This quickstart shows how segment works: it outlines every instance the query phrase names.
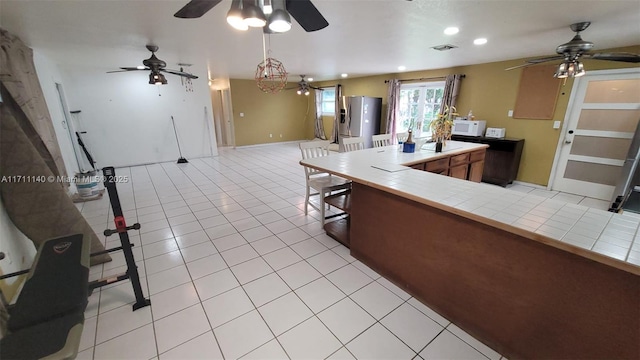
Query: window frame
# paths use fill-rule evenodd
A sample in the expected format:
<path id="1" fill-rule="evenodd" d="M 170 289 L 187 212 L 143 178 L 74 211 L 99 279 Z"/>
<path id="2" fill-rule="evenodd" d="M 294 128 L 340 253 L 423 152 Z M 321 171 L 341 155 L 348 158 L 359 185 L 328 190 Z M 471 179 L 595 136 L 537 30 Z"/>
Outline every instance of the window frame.
<path id="1" fill-rule="evenodd" d="M 417 103 L 413 102 L 407 104 L 409 107 L 412 103 L 417 105 L 417 111 L 415 119 L 409 119 L 409 125 L 413 122 L 415 127 L 416 119 L 424 119 L 424 113 L 426 105 L 430 104 L 434 106 L 438 105 L 442 106 L 442 102 L 429 102 L 426 98 L 427 92 L 430 88 L 436 91 L 439 89 L 444 89 L 445 85 L 445 81 L 430 81 L 428 82 L 423 82 L 403 84 L 400 85 L 400 91 L 418 89 L 420 90 Z M 431 132 L 430 129 L 424 130 L 424 123 L 420 129 L 415 129 L 414 127 L 415 136 L 430 136 Z M 402 128 L 397 128 L 399 132 L 405 132 L 409 130 L 403 126 Z M 402 119 L 401 124 L 404 124 L 404 119 Z"/>
<path id="2" fill-rule="evenodd" d="M 322 116 L 335 116 L 335 87 L 322 87 L 321 90 L 323 90 L 322 95 Z M 327 103 L 332 103 L 334 110 L 329 112 L 325 111 L 325 104 Z M 325 99 L 325 95 L 327 91 L 332 91 L 333 95 L 329 101 L 329 99 Z"/>

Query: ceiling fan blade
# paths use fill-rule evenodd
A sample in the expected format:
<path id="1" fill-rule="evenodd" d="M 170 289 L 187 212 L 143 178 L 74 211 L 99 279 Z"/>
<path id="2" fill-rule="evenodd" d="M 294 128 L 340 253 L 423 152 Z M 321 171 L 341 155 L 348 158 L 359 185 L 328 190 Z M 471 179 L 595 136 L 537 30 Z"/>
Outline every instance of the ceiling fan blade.
<path id="1" fill-rule="evenodd" d="M 541 58 L 526 60 L 526 63 L 521 65 L 516 66 L 505 69 L 506 70 L 511 70 L 515 69 L 529 66 L 542 63 L 545 62 L 559 60 L 564 59 L 564 56 L 558 55 L 549 57 L 543 58 Z"/>
<path id="2" fill-rule="evenodd" d="M 199 79 L 197 78 L 199 77 L 189 73 L 173 70 L 167 69 L 160 69 L 160 71 L 176 75 L 192 79 Z"/>
<path id="3" fill-rule="evenodd" d="M 310 0 L 286 0 L 286 9 L 302 27 L 307 32 L 317 31 L 326 27 L 329 25 L 327 21 L 313 4 L 312 4 Z"/>
<path id="4" fill-rule="evenodd" d="M 631 53 L 595 53 L 593 54 L 584 54 L 583 57 L 587 59 L 605 60 L 614 61 L 636 63 L 640 63 L 640 55 Z"/>
<path id="5" fill-rule="evenodd" d="M 174 17 L 181 18 L 198 18 L 202 16 L 216 5 L 223 0 L 192 0 L 174 14 Z"/>
<path id="6" fill-rule="evenodd" d="M 505 69 L 507 71 L 516 69 L 524 67 L 532 66 L 534 64 L 528 63 L 524 63 L 526 64 L 522 64 L 517 66 L 510 67 Z"/>
<path id="7" fill-rule="evenodd" d="M 537 64 L 550 61 L 560 60 L 564 59 L 564 56 L 562 55 L 555 55 L 557 56 L 552 56 L 543 58 L 531 59 L 526 61 L 527 63 L 532 64 Z"/>
<path id="8" fill-rule="evenodd" d="M 106 72 L 109 73 L 121 72 L 132 71 L 138 71 L 142 70 L 147 71 L 151 69 L 147 68 L 140 69 L 136 67 L 120 67 L 121 70 L 115 70 Z"/>

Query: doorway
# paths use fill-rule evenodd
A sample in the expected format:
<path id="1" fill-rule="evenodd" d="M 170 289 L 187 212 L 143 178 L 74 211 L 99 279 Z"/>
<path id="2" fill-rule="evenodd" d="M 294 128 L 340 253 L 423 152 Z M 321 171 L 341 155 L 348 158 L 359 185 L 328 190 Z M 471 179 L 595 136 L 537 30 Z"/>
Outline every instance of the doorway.
<path id="1" fill-rule="evenodd" d="M 621 175 L 623 165 L 640 118 L 640 69 L 623 69 L 619 70 L 593 71 L 575 80 L 562 134 L 560 137 L 550 181 L 554 190 L 605 200 L 611 200 L 616 185 Z"/>
<path id="2" fill-rule="evenodd" d="M 217 143 L 219 147 L 226 146 L 235 146 L 235 140 L 233 126 L 233 120 L 231 106 L 231 95 L 229 89 L 215 90 L 215 89 L 211 91 L 214 122 L 215 126 Z"/>

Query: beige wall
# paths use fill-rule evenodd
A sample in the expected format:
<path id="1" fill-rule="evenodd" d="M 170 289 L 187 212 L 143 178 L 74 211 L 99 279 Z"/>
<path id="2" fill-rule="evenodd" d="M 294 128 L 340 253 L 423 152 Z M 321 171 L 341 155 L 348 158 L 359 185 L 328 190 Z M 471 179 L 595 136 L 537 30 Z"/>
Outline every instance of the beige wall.
<path id="1" fill-rule="evenodd" d="M 513 60 L 443 69 L 378 75 L 358 78 L 349 78 L 312 84 L 316 86 L 332 86 L 338 83 L 342 84 L 344 96 L 359 95 L 383 98 L 382 114 L 383 122 L 386 114 L 387 96 L 387 84 L 383 81 L 391 78 L 406 79 L 445 76 L 449 74 L 462 73 L 466 75 L 463 80 L 457 106 L 458 112 L 465 115 L 471 109 L 478 120 L 487 120 L 487 127 L 505 127 L 508 137 L 525 139 L 525 145 L 517 180 L 547 186 L 560 131 L 552 128 L 553 120 L 564 121 L 573 82 L 570 78 L 561 88 L 552 120 L 533 120 L 517 119 L 508 117 L 508 111 L 514 108 L 521 74 L 521 70 L 504 71 L 505 68 L 522 64 L 524 59 Z M 307 97 L 298 95 L 293 91 L 286 91 L 275 95 L 262 93 L 252 80 L 231 80 L 232 101 L 237 145 L 245 145 L 313 138 L 314 132 L 314 100 L 313 93 Z M 639 65 L 607 61 L 585 60 L 586 71 L 637 66 Z M 323 117 L 327 138 L 332 128 L 333 117 Z M 631 47 L 606 50 L 640 53 L 640 45 Z M 239 117 L 240 112 L 246 113 L 244 118 Z M 273 133 L 274 138 L 269 138 L 269 133 Z M 283 138 L 279 138 L 279 133 L 283 133 Z"/>
<path id="2" fill-rule="evenodd" d="M 230 82 L 233 111 L 233 116 L 236 146 L 239 146 L 306 139 L 305 130 L 313 123 L 307 123 L 307 113 L 314 114 L 314 99 L 312 95 L 306 96 L 298 96 L 294 90 L 285 90 L 276 94 L 264 93 L 256 85 L 254 80 L 232 80 Z M 240 117 L 240 113 L 244 113 L 244 117 Z M 274 137 L 269 137 L 270 133 Z"/>
<path id="3" fill-rule="evenodd" d="M 561 89 L 557 102 L 553 120 L 531 120 L 508 118 L 508 111 L 514 108 L 521 74 L 521 70 L 504 71 L 505 68 L 522 64 L 524 59 L 514 60 L 428 71 L 409 72 L 398 74 L 389 74 L 358 78 L 344 79 L 313 84 L 317 86 L 330 86 L 338 83 L 342 84 L 344 96 L 357 95 L 383 97 L 383 123 L 386 112 L 387 96 L 387 85 L 383 81 L 391 78 L 408 79 L 444 76 L 449 74 L 462 73 L 466 75 L 462 82 L 461 90 L 458 100 L 457 107 L 459 114 L 467 114 L 470 109 L 478 120 L 486 120 L 488 127 L 506 127 L 507 137 L 525 139 L 525 145 L 517 180 L 543 185 L 547 185 L 559 136 L 561 131 L 551 128 L 554 120 L 564 121 L 573 82 L 569 79 Z M 607 61 L 593 61 L 585 60 L 586 71 L 637 66 L 637 64 L 631 64 Z M 640 45 L 626 48 L 607 50 L 640 53 Z M 330 134 L 333 118 L 324 117 L 325 131 Z M 308 138 L 313 135 L 313 122 L 309 121 L 309 127 L 306 132 Z"/>

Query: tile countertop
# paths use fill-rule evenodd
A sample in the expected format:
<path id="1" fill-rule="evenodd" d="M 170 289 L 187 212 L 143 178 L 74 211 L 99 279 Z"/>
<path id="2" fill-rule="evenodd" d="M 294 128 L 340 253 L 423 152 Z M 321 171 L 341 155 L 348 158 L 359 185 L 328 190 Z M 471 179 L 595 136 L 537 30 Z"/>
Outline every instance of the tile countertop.
<path id="1" fill-rule="evenodd" d="M 422 149 L 413 153 L 400 153 L 397 145 L 329 155 L 324 157 L 302 160 L 299 164 L 308 166 L 347 178 L 353 181 L 469 218 L 615 267 L 632 273 L 640 275 L 640 215 L 631 213 L 619 214 L 563 202 L 482 183 L 467 181 L 409 168 L 402 168 L 396 165 L 409 165 L 456 154 L 486 148 L 486 145 L 449 141 L 443 153 L 438 154 L 431 150 L 434 144 L 425 144 Z"/>

